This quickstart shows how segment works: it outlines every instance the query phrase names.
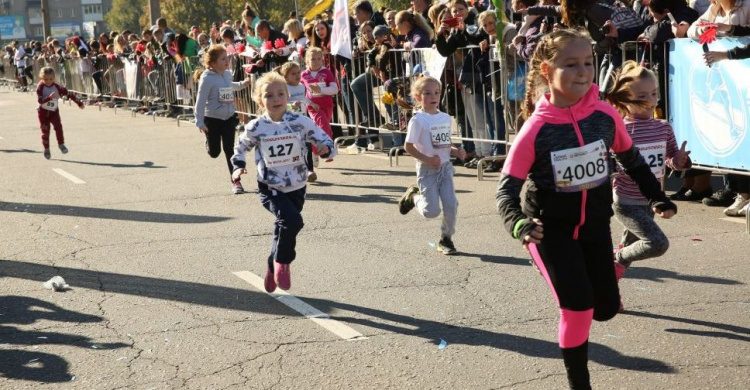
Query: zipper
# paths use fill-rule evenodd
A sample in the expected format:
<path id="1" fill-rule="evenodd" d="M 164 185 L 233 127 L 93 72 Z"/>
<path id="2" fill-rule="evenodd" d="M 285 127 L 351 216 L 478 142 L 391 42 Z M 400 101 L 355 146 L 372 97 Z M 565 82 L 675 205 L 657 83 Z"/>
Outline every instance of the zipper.
<path id="1" fill-rule="evenodd" d="M 581 213 L 579 223 L 575 226 L 573 234 L 573 239 L 576 240 L 578 239 L 579 231 L 580 227 L 585 223 L 585 209 L 587 198 L 587 190 L 583 190 L 581 197 Z M 571 108 L 568 108 L 574 129 L 578 138 L 579 146 L 584 146 L 584 140 L 580 129 L 578 125 L 577 120 L 575 116 L 571 106 Z"/>

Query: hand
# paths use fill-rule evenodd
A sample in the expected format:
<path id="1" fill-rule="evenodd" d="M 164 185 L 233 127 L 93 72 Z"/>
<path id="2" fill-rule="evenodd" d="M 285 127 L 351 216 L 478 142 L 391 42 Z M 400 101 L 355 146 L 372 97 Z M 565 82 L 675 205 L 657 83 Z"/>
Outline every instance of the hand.
<path id="1" fill-rule="evenodd" d="M 204 125 L 199 128 L 199 131 L 205 134 L 209 134 L 208 133 L 209 130 L 208 130 L 207 126 Z"/>
<path id="2" fill-rule="evenodd" d="M 636 40 L 639 42 L 649 42 L 649 40 L 645 37 L 646 36 L 642 34 L 638 36 Z"/>
<path id="3" fill-rule="evenodd" d="M 427 157 L 425 163 L 429 166 L 435 168 L 439 168 L 441 164 L 441 161 L 439 156 L 430 156 L 432 157 Z"/>
<path id="4" fill-rule="evenodd" d="M 518 35 L 513 38 L 512 45 L 516 46 L 519 45 L 523 44 L 526 40 L 526 37 L 522 35 Z"/>
<path id="5" fill-rule="evenodd" d="M 486 51 L 488 49 L 489 45 L 489 43 L 487 39 L 483 40 L 479 43 L 479 47 L 482 52 Z"/>
<path id="6" fill-rule="evenodd" d="M 321 145 L 321 146 L 317 148 L 318 155 L 325 156 L 323 155 L 327 155 L 330 153 L 330 149 L 325 145 Z"/>
<path id="7" fill-rule="evenodd" d="M 716 27 L 717 31 L 725 32 L 729 32 L 731 31 L 733 26 L 729 24 L 720 23 L 716 23 Z"/>
<path id="8" fill-rule="evenodd" d="M 728 58 L 728 52 L 724 51 L 715 52 L 713 51 L 709 51 L 703 55 L 705 62 L 707 66 L 711 66 L 712 64 L 723 60 L 727 60 Z"/>
<path id="9" fill-rule="evenodd" d="M 672 30 L 673 35 L 678 38 L 682 38 L 687 36 L 687 32 L 690 26 L 691 25 L 686 22 L 680 22 L 679 24 L 673 23 L 671 24 Z"/>
<path id="10" fill-rule="evenodd" d="M 59 92 L 55 91 L 48 96 L 49 99 L 56 99 L 60 98 Z"/>
<path id="11" fill-rule="evenodd" d="M 320 106 L 317 104 L 313 102 L 312 102 L 308 105 L 314 110 L 312 111 L 316 111 L 316 112 L 320 110 Z"/>
<path id="12" fill-rule="evenodd" d="M 250 86 L 252 82 L 252 79 L 250 78 L 246 78 L 243 82 L 243 86 L 246 87 Z"/>
<path id="13" fill-rule="evenodd" d="M 463 148 L 455 148 L 454 152 L 454 156 L 457 157 L 462 160 L 465 160 L 466 158 L 467 153 L 466 152 Z"/>
<path id="14" fill-rule="evenodd" d="M 310 87 L 311 91 L 317 94 L 319 94 L 321 93 L 321 89 L 319 85 L 315 84 L 310 84 L 309 89 Z"/>
<path id="15" fill-rule="evenodd" d="M 537 244 L 541 243 L 543 236 L 543 225 L 540 219 L 535 218 L 531 220 L 537 225 L 528 234 L 524 236 L 523 243 L 524 248 L 528 251 L 528 245 L 531 243 Z"/>
<path id="16" fill-rule="evenodd" d="M 264 60 L 260 60 L 256 62 L 256 65 L 259 67 L 264 67 L 265 65 L 265 64 Z"/>
<path id="17" fill-rule="evenodd" d="M 611 20 L 607 20 L 602 27 L 606 30 L 607 27 L 609 27 L 609 31 L 605 34 L 605 37 L 609 37 L 615 39 L 619 38 L 618 37 L 618 32 L 617 27 Z"/>
<path id="18" fill-rule="evenodd" d="M 675 215 L 675 211 L 670 209 L 662 212 L 655 207 L 653 209 L 654 213 L 660 217 L 665 219 L 669 219 Z"/>
<path id="19" fill-rule="evenodd" d="M 438 35 L 446 35 L 450 32 L 450 28 L 451 29 L 449 25 L 445 23 L 442 23 L 439 27 Z"/>
<path id="20" fill-rule="evenodd" d="M 683 169 L 687 163 L 689 157 L 690 151 L 685 151 L 686 147 L 687 141 L 683 141 L 683 142 L 680 149 L 677 153 L 674 159 L 675 161 L 675 167 L 681 169 Z"/>
<path id="21" fill-rule="evenodd" d="M 242 169 L 236 169 L 232 174 L 232 179 L 235 181 L 240 180 L 241 175 L 247 174 L 247 170 L 244 168 L 240 168 Z"/>
<path id="22" fill-rule="evenodd" d="M 411 42 L 407 42 L 409 41 L 403 43 L 403 49 L 406 50 L 410 50 L 411 48 Z"/>

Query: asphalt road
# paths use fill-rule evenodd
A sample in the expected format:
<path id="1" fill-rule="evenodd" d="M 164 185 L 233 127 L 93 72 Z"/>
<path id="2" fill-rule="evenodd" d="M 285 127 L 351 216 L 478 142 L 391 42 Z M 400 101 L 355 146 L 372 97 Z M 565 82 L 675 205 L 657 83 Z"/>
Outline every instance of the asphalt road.
<path id="1" fill-rule="evenodd" d="M 52 148 L 52 161 L 43 158 L 33 96 L 0 89 L 0 388 L 164 389 L 562 389 L 567 385 L 557 343 L 558 311 L 543 279 L 531 268 L 523 248 L 506 234 L 494 209 L 497 174 L 479 183 L 471 170 L 457 168 L 459 219 L 454 241 L 461 254 L 446 258 L 431 247 L 439 238 L 439 221 L 399 215 L 395 201 L 415 178 L 413 161 L 408 157 L 391 169 L 384 154 L 342 155 L 318 170 L 319 182 L 309 186 L 297 259 L 292 265 L 292 296 L 266 294 L 251 283 L 264 274 L 274 218 L 260 206 L 256 193 L 232 195 L 224 161 L 207 157 L 200 133 L 190 124 L 178 127 L 172 119 L 130 116 L 128 112 L 63 105 L 61 110 L 69 155 Z M 719 209 L 684 203 L 675 219 L 659 221 L 672 243 L 665 257 L 636 263 L 620 284 L 627 312 L 608 322 L 593 324 L 590 353 L 592 382 L 597 389 L 746 389 L 750 380 L 750 272 L 747 265 L 750 242 L 743 220 L 724 219 Z M 66 292 L 51 292 L 41 284 L 59 274 L 72 288 Z M 622 229 L 613 221 L 614 236 Z"/>

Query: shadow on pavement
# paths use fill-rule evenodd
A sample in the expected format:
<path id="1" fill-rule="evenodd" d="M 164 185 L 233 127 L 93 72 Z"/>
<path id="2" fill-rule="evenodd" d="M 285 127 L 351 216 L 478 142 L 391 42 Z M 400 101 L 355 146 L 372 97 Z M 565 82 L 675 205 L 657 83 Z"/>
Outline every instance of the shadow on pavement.
<path id="1" fill-rule="evenodd" d="M 358 203 L 376 203 L 374 202 L 393 204 L 395 209 L 395 205 L 397 201 L 393 196 L 387 196 L 371 194 L 372 195 L 353 195 L 331 194 L 326 194 L 312 193 L 308 192 L 306 195 L 306 200 L 335 202 Z"/>
<path id="2" fill-rule="evenodd" d="M 708 337 L 713 337 L 750 342 L 750 328 L 734 325 L 694 319 L 671 316 L 662 314 L 658 314 L 646 312 L 631 311 L 627 310 L 625 314 L 634 316 L 683 323 L 721 330 L 727 332 L 703 331 L 692 329 L 677 329 L 671 328 L 665 329 L 666 332 L 692 335 Z"/>
<path id="3" fill-rule="evenodd" d="M 407 187 L 401 186 L 372 185 L 366 185 L 362 186 L 336 183 L 321 181 L 317 181 L 310 184 L 311 187 L 329 187 L 333 186 L 340 187 L 353 188 L 357 188 L 364 189 L 364 188 L 383 191 L 386 192 L 392 192 L 400 194 L 403 194 Z M 472 193 L 473 191 L 457 189 L 455 191 L 457 194 L 462 193 Z"/>
<path id="4" fill-rule="evenodd" d="M 32 150 L 28 149 L 0 149 L 0 153 L 41 153 L 41 151 Z"/>
<path id="5" fill-rule="evenodd" d="M 689 275 L 667 270 L 647 267 L 641 267 L 636 265 L 635 267 L 629 268 L 624 277 L 628 279 L 641 279 L 656 282 L 662 282 L 666 279 L 681 280 L 691 282 L 712 284 L 727 285 L 740 285 L 745 284 L 739 281 L 728 279 L 706 276 L 701 276 Z"/>
<path id="6" fill-rule="evenodd" d="M 0 202 L 0 211 L 16 212 L 34 214 L 46 214 L 77 217 L 132 221 L 141 222 L 191 224 L 223 222 L 232 218 L 210 216 L 179 214 L 162 213 L 137 211 L 109 209 L 63 205 L 45 204 L 35 204 L 8 202 Z"/>
<path id="7" fill-rule="evenodd" d="M 343 168 L 326 168 L 326 170 L 332 170 L 340 171 L 339 174 L 346 176 L 360 175 L 365 176 L 403 176 L 414 177 L 416 181 L 416 172 L 410 171 L 407 172 L 399 171 L 367 169 Z M 460 173 L 459 167 L 456 167 L 455 177 L 476 177 L 476 174 L 472 174 Z M 461 168 L 472 173 L 476 171 L 464 168 Z"/>
<path id="8" fill-rule="evenodd" d="M 478 258 L 480 261 L 489 263 L 498 264 L 512 265 L 529 266 L 531 265 L 530 260 L 512 257 L 492 255 L 485 254 L 469 253 L 458 251 L 457 256 L 469 257 Z"/>
<path id="9" fill-rule="evenodd" d="M 90 338 L 82 335 L 40 331 L 24 331 L 4 324 L 13 324 L 30 325 L 39 320 L 74 323 L 95 323 L 104 321 L 102 317 L 67 310 L 49 302 L 33 298 L 17 296 L 1 296 L 0 301 L 0 310 L 3 314 L 0 318 L 0 343 L 4 344 L 29 346 L 48 345 L 52 344 L 73 346 L 88 349 L 112 349 L 128 347 L 126 343 L 96 343 Z M 73 378 L 69 371 L 69 365 L 65 359 L 56 355 L 35 351 L 4 349 L 0 351 L 0 376 L 10 379 L 14 379 L 48 383 L 67 382 Z"/>
<path id="10" fill-rule="evenodd" d="M 156 165 L 150 161 L 145 161 L 141 164 L 129 164 L 107 163 L 101 163 L 81 161 L 59 159 L 55 161 L 59 161 L 77 164 L 96 166 L 102 166 L 114 168 L 150 168 L 154 169 L 161 168 L 167 168 L 167 166 L 160 165 Z"/>

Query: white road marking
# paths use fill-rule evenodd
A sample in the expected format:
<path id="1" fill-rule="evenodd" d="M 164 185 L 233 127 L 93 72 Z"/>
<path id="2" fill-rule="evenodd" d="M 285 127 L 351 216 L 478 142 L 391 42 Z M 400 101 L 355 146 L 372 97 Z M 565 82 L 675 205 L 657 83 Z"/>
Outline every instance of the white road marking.
<path id="1" fill-rule="evenodd" d="M 719 219 L 724 221 L 733 222 L 741 224 L 745 224 L 746 222 L 745 217 L 740 217 L 742 218 L 736 217 L 726 217 L 722 218 L 719 218 Z"/>
<path id="2" fill-rule="evenodd" d="M 82 180 L 63 170 L 64 169 L 54 168 L 56 169 L 52 169 L 52 170 L 60 175 L 65 178 L 69 180 L 75 184 L 85 184 L 85 181 Z"/>
<path id="3" fill-rule="evenodd" d="M 247 282 L 259 290 L 275 298 L 282 303 L 306 317 L 332 333 L 345 340 L 355 340 L 368 339 L 363 335 L 352 328 L 338 321 L 331 319 L 329 315 L 320 311 L 306 303 L 300 299 L 282 290 L 278 289 L 272 293 L 266 293 L 264 286 L 264 279 L 248 271 L 233 272 L 233 274 Z"/>

